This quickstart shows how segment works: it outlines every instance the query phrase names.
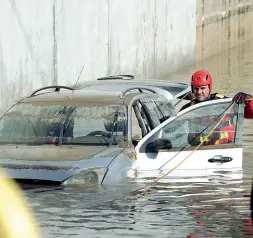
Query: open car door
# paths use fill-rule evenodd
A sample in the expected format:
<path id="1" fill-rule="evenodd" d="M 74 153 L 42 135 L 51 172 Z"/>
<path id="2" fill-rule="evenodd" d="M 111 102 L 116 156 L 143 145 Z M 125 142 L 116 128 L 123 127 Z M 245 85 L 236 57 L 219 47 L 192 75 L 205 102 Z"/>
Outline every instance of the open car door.
<path id="1" fill-rule="evenodd" d="M 177 116 L 168 119 L 150 132 L 140 141 L 136 147 L 137 159 L 133 168 L 139 171 L 139 177 L 154 176 L 154 171 L 160 171 L 164 174 L 169 172 L 168 176 L 184 177 L 191 176 L 205 176 L 221 170 L 227 171 L 242 170 L 243 151 L 242 147 L 244 111 L 244 105 L 235 104 L 231 107 L 232 103 L 231 98 L 209 101 L 197 104 L 179 112 Z M 220 135 L 222 127 L 222 135 L 228 133 L 234 135 L 233 140 L 218 144 L 217 141 L 210 141 L 210 145 L 201 145 L 197 150 L 196 148 L 199 144 L 194 137 L 199 136 L 208 135 L 211 130 L 214 130 L 213 134 Z M 226 115 L 219 125 L 215 128 L 225 112 Z M 230 112 L 227 111 L 230 106 Z M 174 170 L 177 165 L 178 167 Z"/>

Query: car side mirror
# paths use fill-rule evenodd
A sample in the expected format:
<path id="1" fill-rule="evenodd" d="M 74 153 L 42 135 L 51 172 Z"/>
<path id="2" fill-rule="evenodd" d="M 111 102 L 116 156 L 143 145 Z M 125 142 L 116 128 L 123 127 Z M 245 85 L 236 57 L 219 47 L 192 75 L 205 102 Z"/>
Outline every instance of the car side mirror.
<path id="1" fill-rule="evenodd" d="M 154 140 L 156 141 L 150 142 L 147 146 L 147 152 L 158 153 L 160 149 L 161 150 L 170 150 L 172 147 L 171 141 L 168 139 L 163 139 L 159 138 L 159 139 Z"/>

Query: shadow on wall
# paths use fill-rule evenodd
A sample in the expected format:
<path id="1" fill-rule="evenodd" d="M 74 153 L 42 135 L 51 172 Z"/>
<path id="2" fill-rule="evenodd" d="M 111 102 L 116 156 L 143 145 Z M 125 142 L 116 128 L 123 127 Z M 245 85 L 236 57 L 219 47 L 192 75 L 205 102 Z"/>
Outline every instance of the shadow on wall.
<path id="1" fill-rule="evenodd" d="M 224 50 L 231 48 L 237 45 L 241 44 L 250 39 L 253 38 L 253 4 L 245 1 L 241 1 L 237 0 L 233 1 L 215 1 L 201 0 L 197 0 L 197 34 L 196 57 L 196 61 L 198 62 L 208 57 L 216 54 Z"/>

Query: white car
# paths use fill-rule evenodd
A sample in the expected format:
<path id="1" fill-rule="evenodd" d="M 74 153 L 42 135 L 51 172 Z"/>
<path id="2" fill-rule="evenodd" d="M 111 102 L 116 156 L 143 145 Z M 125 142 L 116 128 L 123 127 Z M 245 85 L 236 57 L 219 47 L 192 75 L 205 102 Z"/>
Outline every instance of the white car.
<path id="1" fill-rule="evenodd" d="M 171 117 L 167 120 L 158 126 L 143 138 L 136 147 L 137 159 L 134 164 L 133 168 L 137 170 L 140 177 L 146 177 L 148 173 L 150 177 L 155 176 L 154 167 L 163 174 L 168 173 L 167 177 L 193 177 L 213 175 L 217 172 L 223 172 L 228 171 L 233 172 L 237 171 L 240 178 L 241 175 L 243 156 L 243 131 L 244 107 L 235 103 L 228 114 L 232 119 L 235 130 L 227 132 L 236 134 L 232 143 L 208 145 L 198 147 L 190 141 L 188 135 L 192 133 L 200 134 L 204 131 L 206 136 L 217 124 L 226 111 L 231 105 L 231 98 L 209 101 L 194 105 L 180 112 L 175 116 Z M 171 149 L 159 149 L 159 141 L 163 139 L 171 141 Z M 147 148 L 150 147 L 150 142 L 158 145 L 153 152 L 147 151 Z M 205 118 L 216 118 L 211 125 L 203 122 Z M 214 130 L 214 134 L 219 132 L 219 130 Z"/>

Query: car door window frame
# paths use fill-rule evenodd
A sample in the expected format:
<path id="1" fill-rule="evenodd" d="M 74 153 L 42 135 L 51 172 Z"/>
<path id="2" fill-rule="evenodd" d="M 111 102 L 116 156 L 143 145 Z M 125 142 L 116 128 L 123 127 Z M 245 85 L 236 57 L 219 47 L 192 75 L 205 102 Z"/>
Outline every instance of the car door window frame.
<path id="1" fill-rule="evenodd" d="M 128 141 L 132 141 L 132 129 L 133 125 L 132 118 L 132 109 L 136 110 L 135 115 L 139 121 L 139 125 L 143 133 L 142 137 L 141 139 L 151 132 L 154 128 L 151 127 L 150 123 L 150 119 L 148 119 L 147 114 L 147 110 L 144 109 L 142 104 L 143 100 L 149 100 L 153 102 L 155 106 L 160 111 L 161 115 L 162 122 L 161 123 L 165 120 L 165 117 L 169 118 L 171 116 L 173 117 L 176 113 L 176 111 L 173 105 L 169 101 L 164 98 L 163 99 L 158 96 L 154 97 L 156 96 L 152 94 L 150 96 L 145 95 L 144 97 L 140 97 L 132 101 L 128 106 L 128 111 L 127 109 L 128 117 L 128 129 L 127 131 Z M 160 102 L 164 103 L 169 104 L 167 108 L 160 107 L 158 103 L 156 102 Z M 170 114 L 172 115 L 167 115 Z"/>

